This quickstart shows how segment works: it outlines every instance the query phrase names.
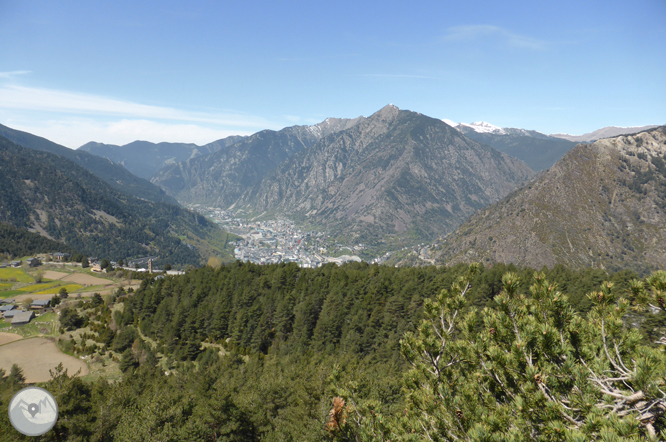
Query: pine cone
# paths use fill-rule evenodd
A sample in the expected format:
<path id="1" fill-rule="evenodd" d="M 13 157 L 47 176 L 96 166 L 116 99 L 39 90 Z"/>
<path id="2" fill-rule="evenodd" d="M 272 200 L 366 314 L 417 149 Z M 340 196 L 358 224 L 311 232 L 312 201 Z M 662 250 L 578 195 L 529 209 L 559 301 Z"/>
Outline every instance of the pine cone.
<path id="1" fill-rule="evenodd" d="M 457 409 L 455 413 L 456 413 L 456 415 L 459 419 L 463 419 L 463 414 L 462 410 L 458 409 Z"/>
<path id="2" fill-rule="evenodd" d="M 495 328 L 491 328 L 488 330 L 491 335 L 494 335 L 496 331 Z"/>
<path id="3" fill-rule="evenodd" d="M 540 374 L 536 374 L 534 377 L 534 378 L 537 383 L 537 384 L 541 384 L 542 382 L 542 378 Z"/>

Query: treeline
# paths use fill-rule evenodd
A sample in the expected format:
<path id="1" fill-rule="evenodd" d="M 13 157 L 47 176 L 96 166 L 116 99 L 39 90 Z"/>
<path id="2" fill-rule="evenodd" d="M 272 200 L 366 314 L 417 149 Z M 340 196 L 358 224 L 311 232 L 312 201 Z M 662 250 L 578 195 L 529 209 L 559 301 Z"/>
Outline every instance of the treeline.
<path id="1" fill-rule="evenodd" d="M 60 242 L 54 241 L 33 232 L 23 229 L 18 228 L 6 223 L 0 223 L 0 255 L 5 255 L 14 257 L 31 255 L 39 253 L 58 252 L 69 253 L 72 255 L 79 253 L 74 249 Z"/>

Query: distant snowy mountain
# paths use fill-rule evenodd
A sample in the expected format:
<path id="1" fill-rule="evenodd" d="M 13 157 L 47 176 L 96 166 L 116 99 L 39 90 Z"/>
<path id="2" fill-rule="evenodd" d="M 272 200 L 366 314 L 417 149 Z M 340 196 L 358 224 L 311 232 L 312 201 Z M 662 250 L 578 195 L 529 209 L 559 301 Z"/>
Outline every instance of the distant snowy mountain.
<path id="1" fill-rule="evenodd" d="M 481 121 L 477 122 L 474 122 L 470 124 L 464 123 L 460 123 L 456 128 L 464 132 L 463 128 L 468 128 L 478 133 L 490 133 L 503 135 L 505 132 L 502 128 L 498 127 L 486 122 Z"/>
<path id="2" fill-rule="evenodd" d="M 472 131 L 476 133 L 483 134 L 510 135 L 519 135 L 545 139 L 549 138 L 548 135 L 535 131 L 516 128 L 502 128 L 483 121 L 475 122 L 469 124 L 467 123 L 456 123 L 451 120 L 446 119 L 441 120 L 450 126 L 451 126 L 466 134 L 470 133 Z"/>
<path id="3" fill-rule="evenodd" d="M 461 132 L 467 137 L 490 146 L 500 151 L 523 161 L 529 165 L 533 170 L 538 171 L 549 168 L 569 150 L 575 146 L 574 142 L 550 136 L 536 131 L 517 128 L 503 128 L 481 121 L 469 124 L 465 123 L 458 123 L 444 119 L 445 123 Z"/>

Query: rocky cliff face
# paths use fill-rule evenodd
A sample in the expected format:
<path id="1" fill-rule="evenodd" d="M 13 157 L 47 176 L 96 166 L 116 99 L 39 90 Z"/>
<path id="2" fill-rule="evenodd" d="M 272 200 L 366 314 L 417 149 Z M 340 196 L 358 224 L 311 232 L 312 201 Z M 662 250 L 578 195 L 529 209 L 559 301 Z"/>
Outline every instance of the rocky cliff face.
<path id="1" fill-rule="evenodd" d="M 236 205 L 260 212 L 271 211 L 335 231 L 361 242 L 377 243 L 392 235 L 416 242 L 437 237 L 453 230 L 477 209 L 500 199 L 534 174 L 523 162 L 467 138 L 441 121 L 389 105 L 348 129 L 327 135 L 313 146 L 291 157 L 242 196 Z"/>
<path id="2" fill-rule="evenodd" d="M 292 126 L 279 131 L 264 130 L 212 154 L 201 156 L 163 168 L 154 175 L 151 181 L 165 189 L 169 194 L 186 203 L 206 203 L 225 208 L 235 203 L 244 191 L 262 180 L 265 175 L 293 155 L 312 146 L 324 136 L 354 126 L 360 119 L 328 119 L 314 126 Z"/>
<path id="3" fill-rule="evenodd" d="M 632 268 L 639 271 L 666 267 L 666 127 L 662 127 L 638 134 L 601 140 L 589 145 L 581 144 L 569 152 L 554 166 L 535 180 L 497 203 L 480 211 L 441 243 L 436 253 L 439 263 L 468 262 L 472 261 L 513 263 L 537 268 L 562 263 L 569 266 L 589 266 L 610 269 Z"/>

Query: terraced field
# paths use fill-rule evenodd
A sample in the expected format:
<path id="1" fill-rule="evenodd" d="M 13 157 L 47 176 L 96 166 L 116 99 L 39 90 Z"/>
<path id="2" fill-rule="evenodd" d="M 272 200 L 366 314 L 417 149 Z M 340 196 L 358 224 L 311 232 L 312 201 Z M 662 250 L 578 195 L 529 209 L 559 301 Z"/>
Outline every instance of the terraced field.
<path id="1" fill-rule="evenodd" d="M 75 293 L 88 286 L 95 286 L 95 288 L 105 288 L 114 284 L 114 281 L 85 273 L 76 272 L 72 273 L 59 272 L 51 270 L 41 271 L 42 282 L 35 284 L 35 279 L 31 274 L 27 273 L 21 268 L 10 268 L 8 269 L 0 269 L 0 298 L 14 297 L 18 300 L 24 300 L 28 298 L 22 295 L 30 295 L 34 299 L 49 299 L 42 295 L 52 295 L 57 294 L 64 286 L 70 294 Z"/>
<path id="2" fill-rule="evenodd" d="M 84 287 L 77 284 L 67 284 L 65 285 L 59 285 L 42 290 L 33 292 L 36 294 L 54 294 L 58 293 L 63 287 L 70 293 L 71 293 Z"/>

